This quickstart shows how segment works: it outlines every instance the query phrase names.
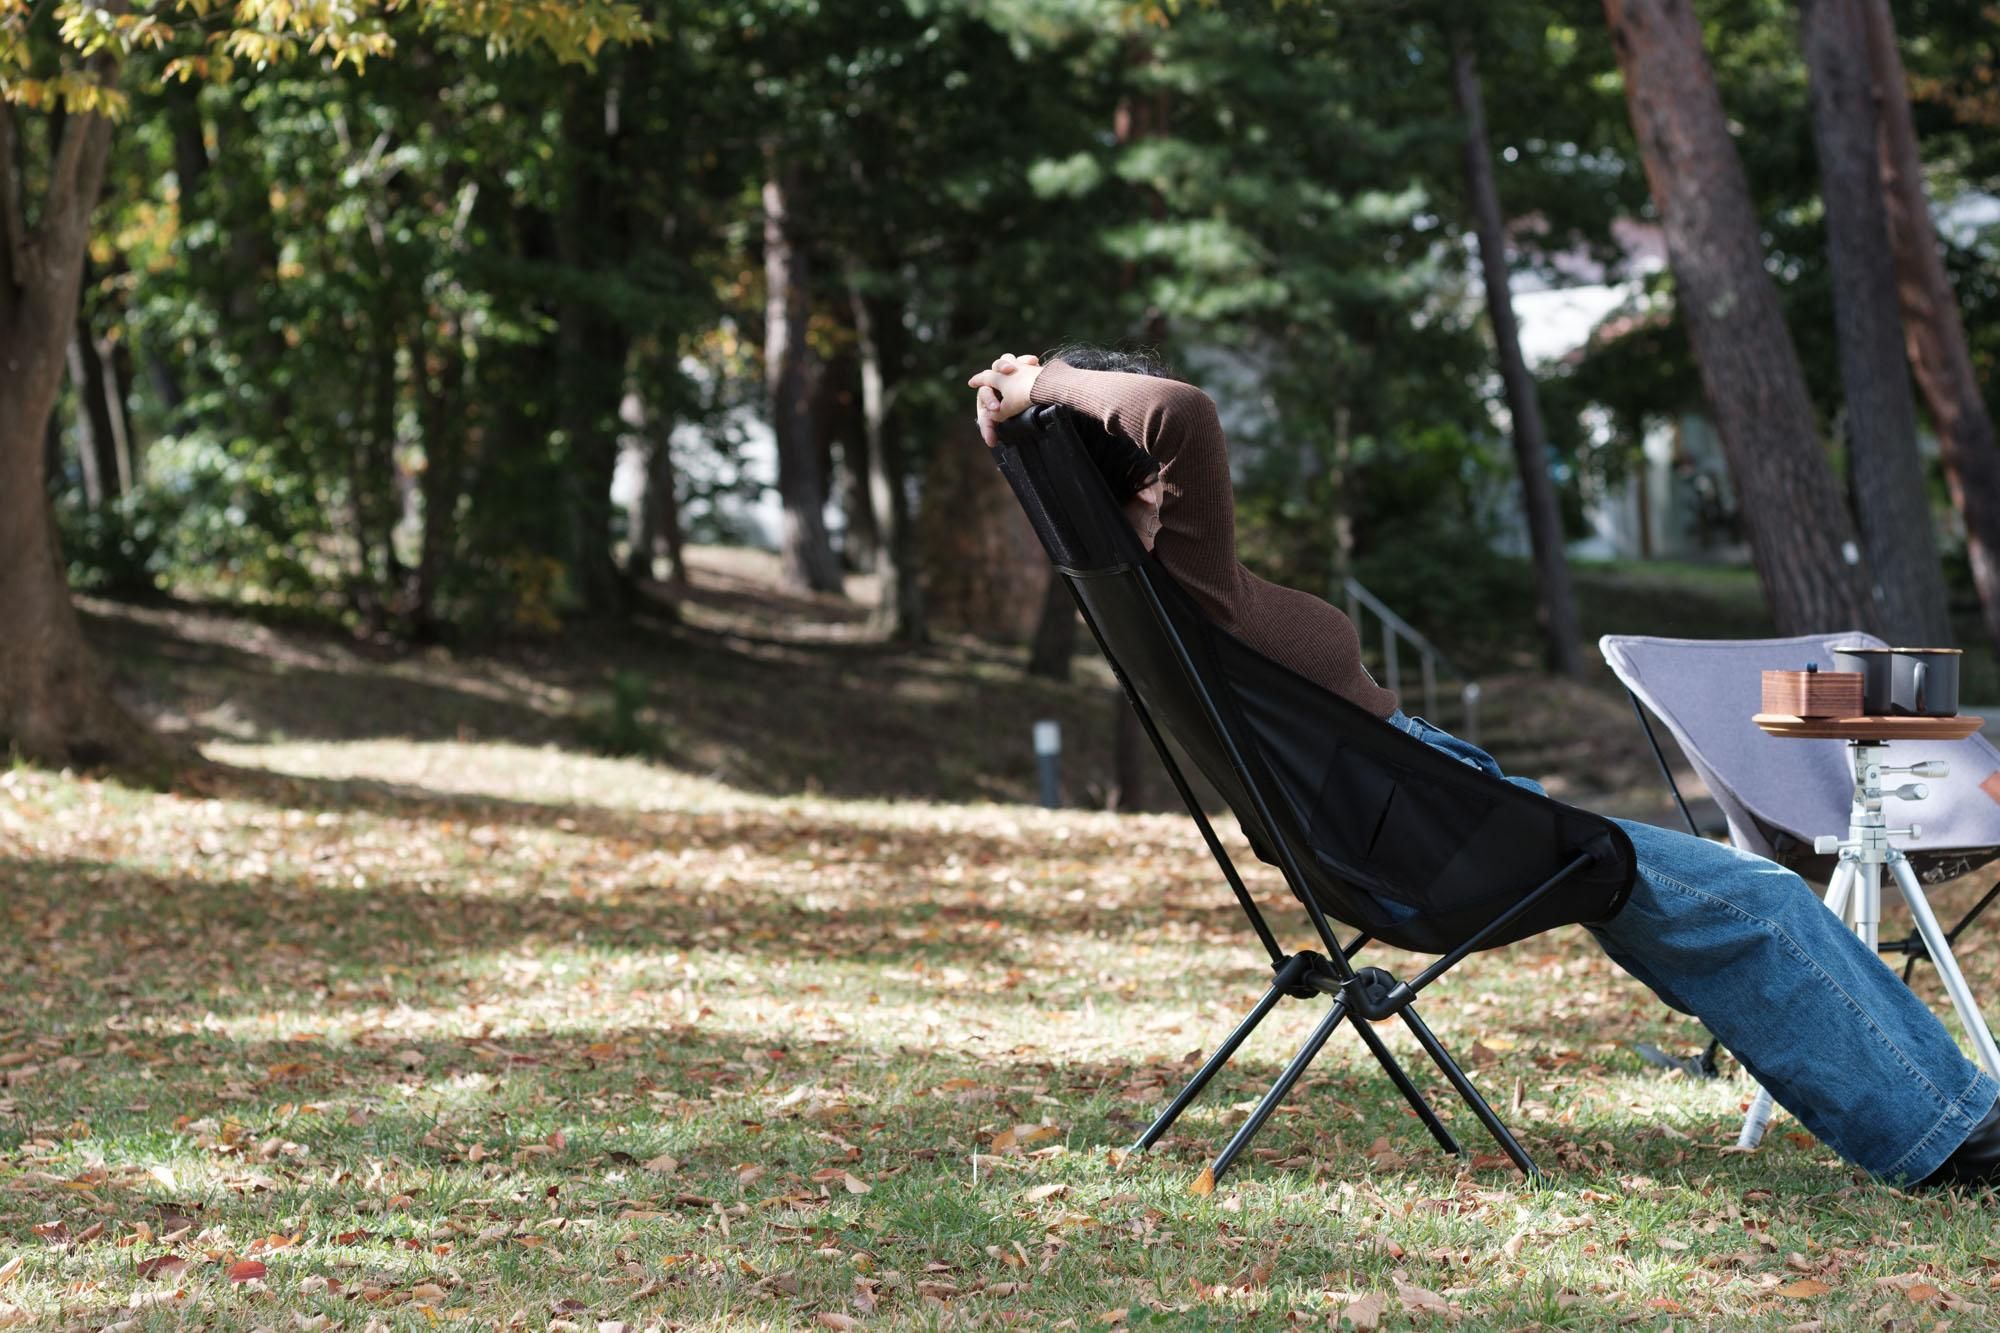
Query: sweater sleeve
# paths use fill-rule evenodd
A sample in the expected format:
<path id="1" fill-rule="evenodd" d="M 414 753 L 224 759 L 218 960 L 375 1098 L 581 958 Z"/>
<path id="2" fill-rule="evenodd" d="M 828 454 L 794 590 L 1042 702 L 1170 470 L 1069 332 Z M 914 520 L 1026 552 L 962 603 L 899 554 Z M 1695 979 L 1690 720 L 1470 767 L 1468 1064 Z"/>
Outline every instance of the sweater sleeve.
<path id="1" fill-rule="evenodd" d="M 1110 435 L 1132 441 L 1145 451 L 1168 480 L 1185 450 L 1221 439 L 1220 422 L 1213 402 L 1199 388 L 1173 379 L 1120 372 L 1079 370 L 1057 359 L 1043 366 L 1030 393 L 1032 403 L 1063 405 L 1100 423 Z"/>

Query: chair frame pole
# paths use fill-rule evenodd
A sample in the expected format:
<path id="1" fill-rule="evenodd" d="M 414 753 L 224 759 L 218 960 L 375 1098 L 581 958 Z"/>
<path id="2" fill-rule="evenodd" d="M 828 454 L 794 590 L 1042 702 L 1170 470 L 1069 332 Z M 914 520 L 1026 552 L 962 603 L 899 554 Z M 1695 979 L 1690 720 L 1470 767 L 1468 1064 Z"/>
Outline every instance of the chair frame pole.
<path id="1" fill-rule="evenodd" d="M 1112 669 L 1182 799 L 1277 971 L 1269 988 L 1135 1143 L 1132 1152 L 1145 1152 L 1165 1134 L 1283 998 L 1328 994 L 1334 1003 L 1203 1176 L 1209 1189 L 1227 1172 L 1280 1105 L 1342 1022 L 1349 1022 L 1414 1113 L 1444 1151 L 1461 1156 L 1464 1150 L 1369 1022 L 1399 1017 L 1437 1068 L 1510 1159 L 1533 1182 L 1543 1178 L 1538 1168 L 1414 1007 L 1416 995 L 1597 857 L 1585 851 L 1466 940 L 1404 984 L 1380 968 L 1355 969 L 1350 960 L 1370 938 L 1365 932 L 1343 946 L 1284 837 L 1273 838 L 1281 872 L 1306 911 L 1328 954 L 1305 950 L 1286 955 L 1222 845 L 1139 694 L 1111 652 L 1077 584 L 1087 573 L 1058 566 L 1084 621 Z M 1262 787 L 1149 580 L 1141 579 L 1151 610 L 1225 751 L 1233 772 L 1266 830 L 1281 828 L 1262 794 Z M 1126 573 L 1128 566 L 1101 572 Z"/>

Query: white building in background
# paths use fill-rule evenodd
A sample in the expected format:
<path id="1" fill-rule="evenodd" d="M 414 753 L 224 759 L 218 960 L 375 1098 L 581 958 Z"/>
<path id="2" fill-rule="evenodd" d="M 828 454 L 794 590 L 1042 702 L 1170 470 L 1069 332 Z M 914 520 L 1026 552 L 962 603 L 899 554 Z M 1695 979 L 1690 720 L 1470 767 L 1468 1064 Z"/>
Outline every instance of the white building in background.
<path id="1" fill-rule="evenodd" d="M 1697 411 L 1685 411 L 1677 416 L 1648 419 L 1639 458 L 1622 478 L 1607 486 L 1585 479 L 1584 513 L 1591 535 L 1569 544 L 1573 557 L 1737 561 L 1748 560 L 1720 441 L 1709 421 Z M 1554 276 L 1518 271 L 1511 282 L 1524 357 L 1538 376 L 1582 350 L 1597 331 L 1615 337 L 1621 317 L 1636 325 L 1651 315 L 1645 281 L 1667 267 L 1664 239 L 1658 226 L 1622 218 L 1611 229 L 1623 255 L 1618 277 L 1583 252 L 1562 253 L 1549 259 Z M 1509 547 L 1524 555 L 1529 547 L 1516 493 L 1509 492 L 1492 511 Z M 1610 421 L 1585 422 L 1601 441 L 1610 437 Z"/>

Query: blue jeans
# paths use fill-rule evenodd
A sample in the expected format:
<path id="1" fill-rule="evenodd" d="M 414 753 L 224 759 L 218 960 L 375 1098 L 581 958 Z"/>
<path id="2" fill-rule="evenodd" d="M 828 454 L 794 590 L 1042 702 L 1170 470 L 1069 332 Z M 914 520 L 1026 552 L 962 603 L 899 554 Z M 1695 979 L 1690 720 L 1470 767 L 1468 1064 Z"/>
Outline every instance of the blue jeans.
<path id="1" fill-rule="evenodd" d="M 1617 819 L 1634 844 L 1639 874 L 1628 903 L 1615 918 L 1589 930 L 1611 958 L 1675 1009 L 1699 1018 L 1779 1103 L 1840 1156 L 1887 1180 L 1917 1180 L 1933 1172 L 1995 1104 L 2000 1085 L 1964 1055 L 1938 1018 L 1793 873 L 1770 861 L 1693 835 Z M 1541 794 L 1539 783 L 1506 775 L 1487 752 L 1399 709 L 1388 722 L 1469 765 Z"/>

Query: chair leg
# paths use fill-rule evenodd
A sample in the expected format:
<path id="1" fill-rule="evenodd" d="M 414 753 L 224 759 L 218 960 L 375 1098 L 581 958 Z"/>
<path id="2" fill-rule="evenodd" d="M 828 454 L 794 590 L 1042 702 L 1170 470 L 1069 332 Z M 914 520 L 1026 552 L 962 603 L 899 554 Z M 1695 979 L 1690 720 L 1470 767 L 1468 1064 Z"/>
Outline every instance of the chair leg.
<path id="1" fill-rule="evenodd" d="M 1326 1016 L 1308 1037 L 1296 1055 L 1206 1173 L 1209 1186 L 1219 1180 L 1288 1094 L 1337 1027 L 1348 1015 L 1345 1000 L 1336 999 Z"/>
<path id="2" fill-rule="evenodd" d="M 1188 1083 L 1137 1141 L 1131 1151 L 1135 1153 L 1144 1153 L 1165 1133 L 1222 1068 L 1309 966 L 1309 961 L 1304 954 L 1296 954 L 1280 969 L 1271 986 L 1248 1015 L 1214 1052 Z"/>
<path id="3" fill-rule="evenodd" d="M 1357 1017 L 1352 1024 L 1391 1080 L 1443 1150 L 1452 1155 L 1463 1155 L 1463 1150 L 1454 1137 L 1438 1118 L 1433 1109 L 1368 1022 Z"/>
<path id="4" fill-rule="evenodd" d="M 1539 1181 L 1542 1174 L 1460 1067 L 1416 1012 L 1413 1005 L 1400 1011 L 1403 1020 L 1430 1057 L 1517 1167 L 1532 1181 Z"/>

